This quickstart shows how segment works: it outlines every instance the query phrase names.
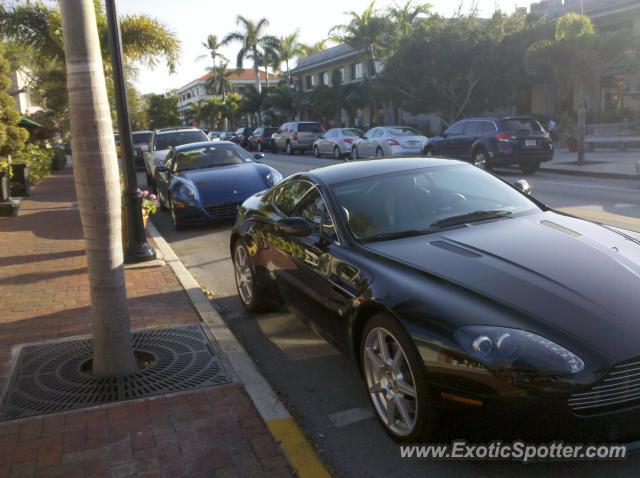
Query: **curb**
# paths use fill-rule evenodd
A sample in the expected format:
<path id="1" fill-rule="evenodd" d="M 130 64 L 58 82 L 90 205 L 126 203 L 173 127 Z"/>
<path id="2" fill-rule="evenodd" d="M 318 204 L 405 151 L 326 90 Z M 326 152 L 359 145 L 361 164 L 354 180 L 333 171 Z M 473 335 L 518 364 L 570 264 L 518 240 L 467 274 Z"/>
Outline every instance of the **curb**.
<path id="1" fill-rule="evenodd" d="M 630 174 L 618 173 L 581 171 L 543 167 L 540 167 L 538 172 L 542 172 L 555 174 L 577 176 L 600 178 L 619 179 L 632 180 L 636 180 L 640 179 L 640 176 Z"/>
<path id="2" fill-rule="evenodd" d="M 222 350 L 271 433 L 279 444 L 290 465 L 300 478 L 331 478 L 331 475 L 316 453 L 314 447 L 266 380 L 257 369 L 253 361 L 204 294 L 200 286 L 153 224 L 149 221 L 147 230 L 162 254 L 164 260 L 171 268 L 197 311 Z"/>

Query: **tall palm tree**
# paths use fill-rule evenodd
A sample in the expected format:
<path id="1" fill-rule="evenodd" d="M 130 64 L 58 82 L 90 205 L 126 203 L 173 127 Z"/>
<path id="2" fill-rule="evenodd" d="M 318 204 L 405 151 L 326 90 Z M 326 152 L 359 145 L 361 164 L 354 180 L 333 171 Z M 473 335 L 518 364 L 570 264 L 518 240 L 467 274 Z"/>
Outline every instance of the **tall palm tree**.
<path id="1" fill-rule="evenodd" d="M 262 18 L 257 23 L 250 20 L 241 15 L 238 15 L 235 23 L 243 29 L 227 34 L 220 44 L 225 45 L 236 41 L 241 43 L 241 47 L 237 55 L 237 68 L 241 69 L 245 60 L 252 60 L 255 75 L 256 89 L 260 92 L 262 91 L 259 68 L 260 64 L 260 49 L 269 48 L 277 49 L 279 43 L 277 38 L 273 36 L 264 34 L 269 24 L 268 19 Z"/>
<path id="2" fill-rule="evenodd" d="M 270 67 L 275 71 L 278 69 L 281 62 L 278 50 L 274 48 L 270 47 L 265 47 L 260 53 L 260 63 L 264 68 L 267 89 L 271 88 L 270 87 L 270 81 L 268 69 Z"/>
<path id="3" fill-rule="evenodd" d="M 331 39 L 323 39 L 311 44 L 299 44 L 298 47 L 299 54 L 303 57 L 318 53 L 328 48 L 328 45 Z"/>
<path id="4" fill-rule="evenodd" d="M 186 113 L 186 117 L 195 121 L 199 123 L 206 117 L 207 113 L 204 100 L 200 100 L 198 101 L 189 103 L 187 107 Z"/>
<path id="5" fill-rule="evenodd" d="M 411 31 L 417 19 L 424 15 L 430 14 L 431 6 L 429 3 L 414 3 L 414 0 L 407 0 L 403 6 L 395 5 L 388 8 L 387 13 L 393 25 L 392 33 L 396 40 L 406 37 Z"/>
<path id="6" fill-rule="evenodd" d="M 296 31 L 286 36 L 280 38 L 280 42 L 279 53 L 280 61 L 285 63 L 286 67 L 286 71 L 289 72 L 290 70 L 289 62 L 295 58 L 302 55 L 301 54 L 299 38 L 299 30 Z"/>
<path id="7" fill-rule="evenodd" d="M 208 116 L 210 129 L 217 129 L 220 117 L 224 114 L 225 110 L 224 99 L 219 97 L 210 98 L 205 100 L 204 109 L 206 115 Z"/>
<path id="8" fill-rule="evenodd" d="M 208 91 L 215 95 L 220 95 L 223 99 L 226 94 L 232 92 L 233 88 L 228 78 L 233 75 L 234 71 L 227 68 L 228 63 L 224 63 L 210 70 L 212 74 L 210 78 L 208 78 L 205 85 Z"/>
<path id="9" fill-rule="evenodd" d="M 631 47 L 635 46 L 634 50 L 636 55 L 640 54 L 640 39 L 634 35 L 631 29 L 625 29 L 612 32 L 596 32 L 590 19 L 586 16 L 575 13 L 568 13 L 556 21 L 555 39 L 537 42 L 530 47 L 525 56 L 525 67 L 530 74 L 541 74 L 550 73 L 559 87 L 575 92 L 577 115 L 578 163 L 585 164 L 585 137 L 587 100 L 589 93 L 596 87 L 604 66 L 624 53 Z"/>
<path id="10" fill-rule="evenodd" d="M 346 43 L 355 49 L 365 51 L 368 57 L 368 67 L 364 69 L 365 76 L 369 78 L 375 75 L 375 65 L 376 57 L 380 55 L 383 49 L 383 45 L 387 30 L 387 20 L 376 12 L 375 7 L 375 0 L 373 0 L 361 14 L 351 11 L 346 13 L 351 19 L 348 24 L 340 25 L 332 28 L 329 33 L 331 38 L 342 43 Z"/>
<path id="11" fill-rule="evenodd" d="M 199 60 L 210 57 L 212 61 L 212 67 L 215 68 L 217 63 L 217 59 L 227 62 L 227 58 L 219 51 L 222 46 L 221 42 L 219 42 L 216 35 L 211 34 L 207 36 L 207 41 L 202 43 L 202 46 L 208 50 L 209 54 L 200 55 L 195 59 Z"/>
<path id="12" fill-rule="evenodd" d="M 74 156 L 74 179 L 85 241 L 90 288 L 93 337 L 93 374 L 100 376 L 115 376 L 133 374 L 137 369 L 130 337 L 130 321 L 127 303 L 123 263 L 123 253 L 120 230 L 121 224 L 121 204 L 118 165 L 103 69 L 89 66 L 102 61 L 93 0 L 61 0 L 61 30 L 64 36 L 64 50 L 66 58 L 72 145 Z M 40 4 L 33 4 L 40 9 L 45 7 Z"/>

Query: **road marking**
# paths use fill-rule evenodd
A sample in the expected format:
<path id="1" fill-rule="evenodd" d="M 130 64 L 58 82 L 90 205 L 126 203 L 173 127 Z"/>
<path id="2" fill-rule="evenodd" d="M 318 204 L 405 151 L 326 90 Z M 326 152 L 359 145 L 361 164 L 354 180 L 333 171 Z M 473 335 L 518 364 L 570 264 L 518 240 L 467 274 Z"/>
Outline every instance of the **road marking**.
<path id="1" fill-rule="evenodd" d="M 353 408 L 327 415 L 329 419 L 335 428 L 341 428 L 354 423 L 374 417 L 373 411 L 369 408 L 359 408 Z"/>

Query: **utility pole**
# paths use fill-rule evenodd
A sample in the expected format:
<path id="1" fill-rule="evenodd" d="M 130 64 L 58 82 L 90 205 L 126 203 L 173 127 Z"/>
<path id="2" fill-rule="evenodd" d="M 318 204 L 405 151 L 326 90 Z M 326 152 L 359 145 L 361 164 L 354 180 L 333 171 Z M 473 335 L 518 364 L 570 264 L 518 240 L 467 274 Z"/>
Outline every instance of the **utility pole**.
<path id="1" fill-rule="evenodd" d="M 67 77 L 74 179 L 85 241 L 90 289 L 93 342 L 93 373 L 98 376 L 121 376 L 134 373 L 137 369 L 130 336 L 130 321 L 126 295 L 121 234 L 121 196 L 116 151 L 93 0 L 60 0 Z"/>
<path id="2" fill-rule="evenodd" d="M 138 189 L 130 122 L 129 117 L 126 84 L 124 73 L 122 44 L 120 27 L 115 0 L 105 0 L 113 71 L 117 115 L 123 166 L 124 190 L 125 244 L 124 251 L 126 263 L 136 263 L 156 259 L 155 251 L 147 244 L 142 217 L 141 200 L 136 193 Z"/>

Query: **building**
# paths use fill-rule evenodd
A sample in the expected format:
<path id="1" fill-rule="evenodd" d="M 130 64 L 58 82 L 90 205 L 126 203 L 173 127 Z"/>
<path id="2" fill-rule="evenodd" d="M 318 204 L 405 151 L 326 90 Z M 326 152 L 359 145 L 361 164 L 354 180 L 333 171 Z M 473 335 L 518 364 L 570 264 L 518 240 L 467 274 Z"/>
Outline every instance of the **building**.
<path id="1" fill-rule="evenodd" d="M 207 91 L 207 82 L 212 76 L 212 71 L 208 73 L 200 77 L 177 89 L 178 99 L 178 112 L 183 124 L 188 124 L 190 120 L 187 114 L 190 104 L 216 97 Z M 226 70 L 232 72 L 227 78 L 234 91 L 240 95 L 244 95 L 250 86 L 255 87 L 256 82 L 255 77 L 255 71 L 252 69 L 234 69 L 232 70 Z M 273 87 L 279 80 L 278 76 L 268 73 L 269 82 L 264 71 L 260 71 L 259 74 L 262 88 L 266 88 L 268 83 Z"/>
<path id="2" fill-rule="evenodd" d="M 35 103 L 32 98 L 28 86 L 29 80 L 28 73 L 19 70 L 17 71 L 10 72 L 9 76 L 12 82 L 12 84 L 7 93 L 14 98 L 16 102 L 16 108 L 24 117 L 42 110 L 42 107 Z"/>
<path id="3" fill-rule="evenodd" d="M 628 111 L 640 113 L 640 66 L 634 60 L 633 55 L 629 52 L 611 62 L 602 73 L 599 86 L 590 93 L 589 110 L 598 117 L 606 119 L 618 117 Z M 544 0 L 530 5 L 530 14 L 538 16 L 544 16 L 549 19 L 557 18 L 569 12 L 583 13 L 591 19 L 597 29 L 601 31 L 613 31 L 623 28 L 632 28 L 640 34 L 640 0 Z M 556 92 L 552 82 L 533 82 L 530 92 L 532 113 L 553 116 L 556 109 Z"/>

